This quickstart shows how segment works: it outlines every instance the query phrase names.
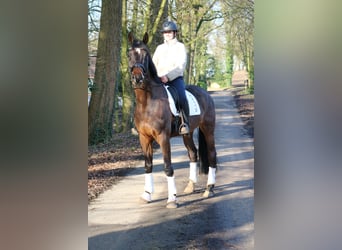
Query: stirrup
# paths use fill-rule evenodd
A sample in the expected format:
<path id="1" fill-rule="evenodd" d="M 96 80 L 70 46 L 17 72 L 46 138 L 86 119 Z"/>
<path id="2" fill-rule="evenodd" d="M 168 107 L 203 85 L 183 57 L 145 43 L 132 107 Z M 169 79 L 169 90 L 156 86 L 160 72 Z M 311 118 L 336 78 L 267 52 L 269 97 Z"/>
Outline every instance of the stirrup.
<path id="1" fill-rule="evenodd" d="M 190 130 L 189 132 L 189 127 L 186 123 L 182 123 L 179 128 L 179 133 L 180 135 L 189 134 Z"/>

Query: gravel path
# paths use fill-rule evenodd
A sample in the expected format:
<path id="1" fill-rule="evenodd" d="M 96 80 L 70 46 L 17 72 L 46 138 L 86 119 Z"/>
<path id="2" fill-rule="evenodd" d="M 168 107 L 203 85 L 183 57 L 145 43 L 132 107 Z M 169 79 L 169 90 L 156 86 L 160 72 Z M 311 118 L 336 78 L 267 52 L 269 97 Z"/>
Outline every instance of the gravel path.
<path id="1" fill-rule="evenodd" d="M 188 158 L 180 137 L 172 138 L 172 158 L 175 171 L 179 203 L 178 209 L 166 209 L 167 189 L 166 179 L 163 171 L 160 149 L 154 155 L 154 177 L 155 185 L 154 202 L 142 205 L 138 201 L 144 187 L 143 162 L 140 162 L 138 167 L 129 172 L 127 176 L 90 203 L 88 207 L 89 249 L 221 249 L 254 249 L 254 152 L 253 139 L 248 136 L 235 106 L 234 100 L 230 91 L 218 91 L 211 94 L 215 102 L 217 114 L 216 143 L 219 167 L 215 192 L 217 196 L 205 200 L 201 196 L 206 183 L 206 177 L 201 177 L 195 193 L 188 195 L 182 193 L 188 181 Z"/>

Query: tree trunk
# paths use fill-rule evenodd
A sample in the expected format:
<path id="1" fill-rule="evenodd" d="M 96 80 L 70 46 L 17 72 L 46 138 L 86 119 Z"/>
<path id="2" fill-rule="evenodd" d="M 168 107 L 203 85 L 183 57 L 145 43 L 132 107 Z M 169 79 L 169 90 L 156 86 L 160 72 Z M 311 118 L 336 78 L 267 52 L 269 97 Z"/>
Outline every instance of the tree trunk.
<path id="1" fill-rule="evenodd" d="M 132 21 L 131 30 L 133 33 L 133 34 L 137 34 L 138 18 L 138 12 L 139 10 L 138 5 L 138 1 L 133 1 L 132 17 Z"/>
<path id="2" fill-rule="evenodd" d="M 112 0 L 102 0 L 102 9 L 100 23 L 100 29 L 95 76 L 95 84 L 88 110 L 88 144 L 96 144 L 110 139 L 112 135 L 113 125 L 114 98 L 115 94 L 115 86 L 118 76 L 120 61 L 121 33 L 122 1 Z"/>
<path id="3" fill-rule="evenodd" d="M 144 33 L 149 31 L 150 27 L 150 21 L 152 17 L 151 9 L 152 1 L 153 0 L 146 0 L 145 3 L 146 3 L 146 7 L 144 15 L 143 26 L 143 30 L 142 34 L 144 34 Z"/>
<path id="4" fill-rule="evenodd" d="M 162 26 L 162 23 L 166 20 L 167 16 L 167 11 L 168 7 L 167 2 L 166 0 L 153 0 L 152 3 L 152 14 L 153 18 L 151 18 L 152 23 L 151 25 L 152 29 L 148 30 L 149 38 L 150 38 L 148 43 L 150 50 L 150 51 L 154 52 L 157 46 L 162 43 L 164 42 L 163 37 L 163 36 L 160 31 Z"/>
<path id="5" fill-rule="evenodd" d="M 134 97 L 133 99 L 134 94 L 131 86 L 130 77 L 128 70 L 128 59 L 126 55 L 128 46 L 127 35 L 127 0 L 123 0 L 124 4 L 123 5 L 123 13 L 122 32 L 123 36 L 122 41 L 122 47 L 121 52 L 122 58 L 121 62 L 121 66 L 122 94 L 123 101 L 122 114 L 122 124 L 121 131 L 126 132 L 130 130 L 132 126 L 132 121 L 134 105 Z"/>

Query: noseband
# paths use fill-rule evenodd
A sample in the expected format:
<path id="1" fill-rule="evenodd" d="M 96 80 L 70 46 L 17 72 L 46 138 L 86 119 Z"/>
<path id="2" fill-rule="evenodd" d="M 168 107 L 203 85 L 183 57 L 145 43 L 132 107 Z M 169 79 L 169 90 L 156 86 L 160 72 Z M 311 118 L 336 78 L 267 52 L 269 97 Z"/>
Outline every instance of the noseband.
<path id="1" fill-rule="evenodd" d="M 146 72 L 144 65 L 141 63 L 135 63 L 132 68 L 131 71 L 132 75 L 139 74 L 140 74 L 142 78 L 145 78 Z M 136 72 L 136 69 L 140 69 L 139 72 Z"/>
<path id="2" fill-rule="evenodd" d="M 143 88 L 142 84 L 143 84 L 146 77 L 147 72 L 146 71 L 145 66 L 141 63 L 135 63 L 132 68 L 131 71 L 131 78 L 133 85 L 134 88 Z"/>

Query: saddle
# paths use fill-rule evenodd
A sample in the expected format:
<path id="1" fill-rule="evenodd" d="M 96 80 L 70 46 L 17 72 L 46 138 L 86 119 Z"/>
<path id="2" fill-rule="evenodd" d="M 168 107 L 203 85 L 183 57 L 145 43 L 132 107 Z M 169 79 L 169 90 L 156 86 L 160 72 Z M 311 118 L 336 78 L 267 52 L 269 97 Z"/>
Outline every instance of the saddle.
<path id="1" fill-rule="evenodd" d="M 178 118 L 180 109 L 179 108 L 179 98 L 178 94 L 177 89 L 172 86 L 168 85 L 164 85 L 165 88 L 168 95 L 168 97 L 171 113 Z M 200 112 L 200 107 L 198 102 L 194 95 L 186 89 L 186 96 L 188 101 L 189 109 L 189 116 L 200 115 L 201 111 Z"/>

